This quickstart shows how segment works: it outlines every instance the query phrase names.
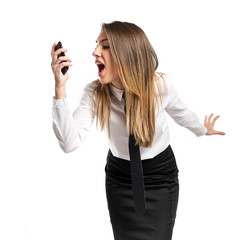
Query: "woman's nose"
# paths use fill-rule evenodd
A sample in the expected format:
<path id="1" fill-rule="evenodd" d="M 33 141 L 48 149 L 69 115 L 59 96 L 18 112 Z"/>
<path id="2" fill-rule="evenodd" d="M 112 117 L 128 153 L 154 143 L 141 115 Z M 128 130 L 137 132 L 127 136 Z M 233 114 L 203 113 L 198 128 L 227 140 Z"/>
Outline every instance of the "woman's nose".
<path id="1" fill-rule="evenodd" d="M 102 55 L 101 54 L 99 50 L 98 45 L 93 52 L 92 54 L 94 57 Z"/>

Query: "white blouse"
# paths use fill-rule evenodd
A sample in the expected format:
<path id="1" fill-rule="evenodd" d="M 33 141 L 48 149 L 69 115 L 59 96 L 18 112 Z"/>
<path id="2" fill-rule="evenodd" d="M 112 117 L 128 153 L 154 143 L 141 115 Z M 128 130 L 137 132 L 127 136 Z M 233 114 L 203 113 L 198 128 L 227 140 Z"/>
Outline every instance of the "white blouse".
<path id="1" fill-rule="evenodd" d="M 160 98 L 158 95 L 159 103 L 159 113 L 157 107 L 155 113 L 155 134 L 151 148 L 140 147 L 141 160 L 152 158 L 161 152 L 165 150 L 170 143 L 169 133 L 169 129 L 167 121 L 167 114 L 173 118 L 175 122 L 191 131 L 197 136 L 201 136 L 206 134 L 207 130 L 204 125 L 201 124 L 195 113 L 188 109 L 186 104 L 182 102 L 178 95 L 176 90 L 173 85 L 171 79 L 168 75 L 164 75 L 164 79 L 166 84 L 166 89 L 163 93 L 162 106 L 160 102 Z M 52 126 L 61 148 L 65 153 L 71 152 L 78 148 L 84 140 L 91 129 L 94 119 L 91 112 L 91 96 L 93 89 L 91 82 L 85 86 L 79 105 L 72 115 L 68 104 L 67 97 L 60 99 L 56 99 L 53 96 L 53 106 L 52 110 L 53 122 Z M 128 147 L 128 137 L 126 128 L 126 124 L 124 108 L 124 99 L 122 98 L 123 90 L 115 88 L 111 83 L 110 87 L 112 94 L 112 101 L 110 117 L 110 127 L 111 135 L 108 141 L 110 150 L 111 150 L 114 156 L 128 160 L 130 160 Z M 108 131 L 106 125 L 104 129 L 107 139 L 108 137 Z"/>

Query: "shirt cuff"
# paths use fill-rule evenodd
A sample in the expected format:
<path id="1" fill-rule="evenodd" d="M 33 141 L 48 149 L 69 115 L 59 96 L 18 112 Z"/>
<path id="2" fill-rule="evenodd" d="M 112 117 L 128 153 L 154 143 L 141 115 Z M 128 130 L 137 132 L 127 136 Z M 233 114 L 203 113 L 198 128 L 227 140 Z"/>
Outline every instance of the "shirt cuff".
<path id="1" fill-rule="evenodd" d="M 68 103 L 67 101 L 67 97 L 60 99 L 55 99 L 55 96 L 53 96 L 52 100 L 53 98 L 53 108 L 61 108 L 65 107 Z"/>
<path id="2" fill-rule="evenodd" d="M 197 134 L 195 134 L 199 137 L 205 135 L 206 135 L 207 131 L 207 129 L 203 124 L 203 128 L 202 131 Z"/>

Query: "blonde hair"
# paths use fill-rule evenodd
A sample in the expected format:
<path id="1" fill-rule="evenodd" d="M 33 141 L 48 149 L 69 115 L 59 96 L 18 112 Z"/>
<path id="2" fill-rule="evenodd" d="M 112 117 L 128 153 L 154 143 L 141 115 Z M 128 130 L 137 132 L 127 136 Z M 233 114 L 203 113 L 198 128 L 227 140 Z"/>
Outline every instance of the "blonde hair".
<path id="1" fill-rule="evenodd" d="M 159 109 L 158 94 L 162 105 L 162 86 L 159 80 L 160 79 L 155 72 L 158 66 L 158 59 L 156 54 L 146 35 L 141 28 L 132 23 L 115 21 L 111 23 L 103 23 L 101 30 L 105 32 L 108 39 L 112 56 L 117 69 L 118 75 L 125 89 L 126 103 L 126 124 L 127 132 L 133 134 L 136 140 L 136 144 L 142 147 L 151 147 L 155 132 L 155 108 L 157 103 Z M 108 135 L 110 139 L 110 126 L 111 92 L 109 84 L 103 84 L 98 80 L 96 79 L 93 94 L 95 97 L 95 112 L 97 128 L 99 123 L 102 131 L 106 123 L 108 128 Z M 157 85 L 158 93 L 155 90 L 155 82 Z M 163 73 L 158 73 L 163 80 Z"/>

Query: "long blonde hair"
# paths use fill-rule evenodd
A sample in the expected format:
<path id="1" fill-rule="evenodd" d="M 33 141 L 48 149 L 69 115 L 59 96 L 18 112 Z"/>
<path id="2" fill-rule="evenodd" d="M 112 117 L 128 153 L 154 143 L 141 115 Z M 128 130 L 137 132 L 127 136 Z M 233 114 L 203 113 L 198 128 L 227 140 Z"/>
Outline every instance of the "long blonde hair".
<path id="1" fill-rule="evenodd" d="M 159 80 L 160 79 L 155 72 L 158 66 L 158 58 L 152 46 L 142 29 L 132 23 L 115 21 L 111 23 L 103 23 L 101 30 L 105 32 L 109 42 L 110 48 L 119 77 L 125 89 L 126 103 L 126 124 L 127 132 L 133 134 L 136 140 L 136 144 L 142 147 L 150 147 L 152 144 L 155 132 L 155 111 L 156 103 L 158 104 L 157 98 L 159 93 L 161 104 L 162 102 L 162 86 Z M 111 101 L 111 92 L 109 84 L 103 84 L 98 80 L 96 79 L 93 94 L 95 97 L 95 107 L 96 125 L 100 124 L 101 132 L 107 122 L 108 134 L 110 138 L 110 123 Z M 155 89 L 155 81 L 157 85 L 158 94 Z M 162 73 L 159 73 L 160 76 L 164 81 Z"/>

